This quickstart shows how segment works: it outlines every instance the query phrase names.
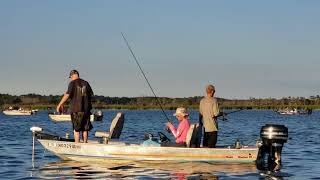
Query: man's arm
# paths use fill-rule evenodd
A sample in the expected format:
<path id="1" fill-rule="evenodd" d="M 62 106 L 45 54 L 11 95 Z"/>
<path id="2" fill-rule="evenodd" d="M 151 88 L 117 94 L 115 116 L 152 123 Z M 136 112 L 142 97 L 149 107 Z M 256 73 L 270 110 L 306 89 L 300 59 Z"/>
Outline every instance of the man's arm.
<path id="1" fill-rule="evenodd" d="M 217 101 L 218 100 L 214 99 L 213 109 L 214 117 L 215 117 L 219 116 L 220 112 L 219 110 L 219 106 Z"/>
<path id="2" fill-rule="evenodd" d="M 173 125 L 171 122 L 167 122 L 166 125 L 170 130 L 174 136 L 176 139 L 177 137 L 177 130 Z"/>
<path id="3" fill-rule="evenodd" d="M 63 105 L 68 99 L 70 95 L 66 93 L 65 93 L 61 100 L 56 109 L 57 112 L 60 112 L 61 106 L 63 106 Z"/>
<path id="4" fill-rule="evenodd" d="M 94 95 L 94 93 L 89 83 L 88 84 L 88 91 L 91 97 L 95 96 Z"/>
<path id="5" fill-rule="evenodd" d="M 199 125 L 202 126 L 203 126 L 203 117 L 202 113 L 203 115 L 202 108 L 202 101 L 200 101 L 199 108 L 199 120 L 198 118 L 199 122 Z"/>
<path id="6" fill-rule="evenodd" d="M 64 95 L 61 100 L 56 109 L 56 111 L 60 113 L 60 110 L 61 108 L 68 99 L 70 96 L 70 95 L 72 96 L 74 88 L 74 81 L 71 81 L 68 86 L 68 88 L 66 92 L 65 91 Z"/>

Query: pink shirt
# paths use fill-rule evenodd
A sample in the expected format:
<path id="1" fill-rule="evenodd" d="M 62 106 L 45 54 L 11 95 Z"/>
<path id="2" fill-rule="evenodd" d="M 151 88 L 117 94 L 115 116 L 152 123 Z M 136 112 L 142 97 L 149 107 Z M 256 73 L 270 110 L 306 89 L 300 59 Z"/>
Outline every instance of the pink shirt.
<path id="1" fill-rule="evenodd" d="M 174 127 L 169 129 L 171 130 L 171 131 L 176 139 L 176 143 L 181 143 L 186 142 L 187 133 L 189 129 L 190 125 L 189 120 L 187 119 L 184 120 L 182 120 L 179 124 L 177 129 L 175 129 Z"/>

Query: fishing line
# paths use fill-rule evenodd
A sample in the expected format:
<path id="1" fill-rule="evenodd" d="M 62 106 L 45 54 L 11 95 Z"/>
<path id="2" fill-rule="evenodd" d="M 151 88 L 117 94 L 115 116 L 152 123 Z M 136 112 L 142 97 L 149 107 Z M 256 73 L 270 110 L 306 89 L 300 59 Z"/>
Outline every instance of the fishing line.
<path id="1" fill-rule="evenodd" d="M 152 92 L 155 98 L 157 103 L 161 109 L 163 114 L 164 114 L 164 115 L 168 122 L 171 122 L 168 117 L 163 108 L 159 100 L 159 99 L 155 93 L 145 74 L 136 57 L 132 49 L 127 40 L 122 32 L 121 33 L 121 34 L 127 46 L 133 57 L 141 72 L 148 85 Z"/>

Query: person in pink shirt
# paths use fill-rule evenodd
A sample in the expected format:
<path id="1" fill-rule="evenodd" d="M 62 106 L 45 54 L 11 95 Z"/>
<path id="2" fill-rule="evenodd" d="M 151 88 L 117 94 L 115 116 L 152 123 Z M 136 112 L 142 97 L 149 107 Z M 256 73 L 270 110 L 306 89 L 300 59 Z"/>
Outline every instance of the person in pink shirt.
<path id="1" fill-rule="evenodd" d="M 190 123 L 188 117 L 188 115 L 186 109 L 182 107 L 178 107 L 180 108 L 177 108 L 175 114 L 174 114 L 179 122 L 179 124 L 177 128 L 175 128 L 171 122 L 166 123 L 166 125 L 170 130 L 174 136 L 176 140 L 175 139 L 175 143 L 167 142 L 169 143 L 162 143 L 161 146 L 168 146 L 185 147 L 186 145 L 186 140 L 188 129 L 189 131 Z"/>

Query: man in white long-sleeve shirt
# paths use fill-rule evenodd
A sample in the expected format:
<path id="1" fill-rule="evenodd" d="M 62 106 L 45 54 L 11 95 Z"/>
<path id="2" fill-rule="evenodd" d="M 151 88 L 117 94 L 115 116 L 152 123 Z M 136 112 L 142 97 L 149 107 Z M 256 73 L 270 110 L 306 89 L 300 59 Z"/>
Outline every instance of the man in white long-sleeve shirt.
<path id="1" fill-rule="evenodd" d="M 206 95 L 205 97 L 201 99 L 199 109 L 199 120 L 200 124 L 203 124 L 204 130 L 203 147 L 206 147 L 213 148 L 216 146 L 218 133 L 218 124 L 217 119 L 216 117 L 220 114 L 219 109 L 218 103 L 216 98 L 214 98 L 215 88 L 213 85 L 207 85 L 206 88 Z"/>

